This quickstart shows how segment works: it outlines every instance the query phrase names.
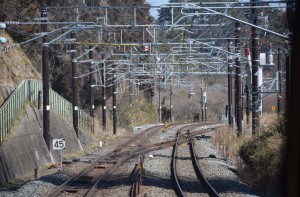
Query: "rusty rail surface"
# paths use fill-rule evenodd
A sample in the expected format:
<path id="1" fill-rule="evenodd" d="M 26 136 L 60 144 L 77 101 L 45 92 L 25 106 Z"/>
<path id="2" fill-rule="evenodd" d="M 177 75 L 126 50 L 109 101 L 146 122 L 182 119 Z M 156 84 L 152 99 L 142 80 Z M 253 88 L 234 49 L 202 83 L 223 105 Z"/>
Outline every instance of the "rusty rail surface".
<path id="1" fill-rule="evenodd" d="M 142 185 L 142 181 L 143 167 L 143 162 L 138 162 L 140 163 L 135 164 L 135 166 L 132 172 L 131 179 L 132 184 L 130 192 L 130 196 L 133 197 L 137 197 L 140 193 L 140 189 Z"/>

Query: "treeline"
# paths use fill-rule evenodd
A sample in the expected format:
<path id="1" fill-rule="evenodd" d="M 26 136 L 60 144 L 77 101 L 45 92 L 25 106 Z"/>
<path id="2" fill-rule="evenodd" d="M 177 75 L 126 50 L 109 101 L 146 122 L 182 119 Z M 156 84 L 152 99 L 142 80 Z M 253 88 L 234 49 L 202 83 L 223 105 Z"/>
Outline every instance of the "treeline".
<path id="1" fill-rule="evenodd" d="M 0 0 L 0 21 L 36 22 L 36 19 L 41 17 L 41 5 L 45 3 L 49 6 L 56 6 L 65 7 L 70 6 L 74 7 L 95 6 L 122 6 L 126 7 L 137 6 L 146 6 L 149 4 L 144 0 L 95 0 L 49 0 L 45 1 L 33 0 Z M 62 43 L 55 43 L 49 47 L 49 51 L 51 87 L 60 94 L 70 101 L 72 101 L 71 76 L 71 63 L 70 54 L 65 51 L 70 50 L 70 44 Z M 41 28 L 39 24 L 29 24 L 27 25 L 8 25 L 6 30 L 13 38 L 15 42 L 20 43 L 35 37 L 37 33 L 41 33 Z M 24 50 L 36 68 L 41 72 L 41 58 L 42 40 L 38 39 L 21 46 Z M 75 9 L 65 9 L 55 10 L 50 8 L 48 14 L 48 18 L 50 22 L 69 22 L 76 21 L 76 13 Z M 89 99 L 89 91 L 88 76 L 79 79 L 80 106 L 84 108 L 88 107 Z M 77 31 L 77 41 L 94 42 L 98 42 L 98 34 L 94 31 Z M 120 8 L 115 10 L 108 15 L 116 24 L 120 21 L 124 20 L 124 16 L 133 15 L 133 13 L 128 13 Z M 97 14 L 104 14 L 95 9 L 90 12 L 82 12 L 79 17 L 80 21 L 91 22 L 96 22 Z M 153 19 L 148 9 L 138 16 L 138 20 L 143 21 L 147 24 L 152 23 Z M 99 46 L 94 52 L 94 57 L 97 59 L 101 59 L 102 52 L 113 50 L 112 48 Z M 78 75 L 80 75 L 88 73 L 88 64 L 78 66 Z M 97 88 L 95 99 L 96 108 L 101 103 L 100 88 Z M 89 46 L 85 45 L 77 45 L 77 56 L 84 52 Z M 126 42 L 138 36 L 133 34 L 129 35 L 123 35 L 123 41 Z M 62 26 L 54 25 L 48 25 L 50 32 Z M 53 38 L 60 35 L 64 31 L 60 31 L 57 33 L 51 34 Z M 111 94 L 109 86 L 106 91 L 109 98 Z M 109 41 L 107 37 L 103 36 L 104 42 Z M 111 81 L 107 81 L 109 84 Z"/>

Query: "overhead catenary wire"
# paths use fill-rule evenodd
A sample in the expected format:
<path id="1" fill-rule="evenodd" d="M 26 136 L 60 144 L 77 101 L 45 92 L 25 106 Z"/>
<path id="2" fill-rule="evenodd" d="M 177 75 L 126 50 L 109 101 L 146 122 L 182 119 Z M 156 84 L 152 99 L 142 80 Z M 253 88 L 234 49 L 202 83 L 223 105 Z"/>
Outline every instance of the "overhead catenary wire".
<path id="1" fill-rule="evenodd" d="M 13 48 L 20 47 L 18 46 L 23 45 L 25 44 L 39 39 L 44 37 L 45 36 L 58 31 L 70 26 L 71 25 L 69 25 L 59 28 L 47 33 L 48 32 L 45 32 L 41 35 L 31 39 L 24 41 L 20 43 L 13 44 L 9 46 L 5 47 L 1 49 L 0 48 L 0 53 L 3 52 L 4 52 Z"/>

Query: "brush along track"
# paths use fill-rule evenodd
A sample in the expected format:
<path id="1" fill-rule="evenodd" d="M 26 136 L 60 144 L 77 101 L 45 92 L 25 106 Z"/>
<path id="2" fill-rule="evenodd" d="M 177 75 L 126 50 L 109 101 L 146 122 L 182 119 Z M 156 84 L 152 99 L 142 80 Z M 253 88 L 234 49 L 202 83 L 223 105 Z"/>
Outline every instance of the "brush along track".
<path id="1" fill-rule="evenodd" d="M 194 140 L 195 132 L 185 131 L 183 129 L 179 129 L 176 136 L 176 141 L 173 146 L 172 158 L 171 165 L 171 176 L 176 194 L 180 197 L 184 197 L 188 195 L 183 190 L 190 190 L 186 188 L 194 188 L 195 191 L 192 191 L 192 193 L 202 193 L 202 196 L 206 196 L 204 192 L 206 191 L 209 195 L 209 196 L 218 197 L 220 196 L 213 187 L 209 183 L 201 172 L 197 159 L 194 148 Z M 185 163 L 180 166 L 184 165 L 185 167 L 189 166 L 191 168 L 193 167 L 196 174 L 201 183 L 200 186 L 192 180 L 191 175 L 186 175 L 184 170 L 179 171 L 180 167 L 178 169 L 177 162 L 182 159 L 181 163 L 183 162 Z M 178 156 L 178 151 L 179 145 L 184 143 L 178 143 L 183 139 L 188 141 L 184 142 L 188 142 L 192 161 L 192 167 L 189 161 L 191 158 L 181 157 Z M 178 177 L 180 177 L 184 180 L 179 181 Z M 198 188 L 203 188 L 202 190 Z"/>

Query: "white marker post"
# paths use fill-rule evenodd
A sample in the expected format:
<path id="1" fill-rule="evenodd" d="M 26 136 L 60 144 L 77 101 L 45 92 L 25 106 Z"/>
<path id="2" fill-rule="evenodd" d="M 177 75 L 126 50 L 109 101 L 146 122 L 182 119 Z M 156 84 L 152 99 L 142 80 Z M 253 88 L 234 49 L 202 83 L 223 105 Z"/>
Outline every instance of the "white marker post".
<path id="1" fill-rule="evenodd" d="M 61 163 L 60 168 L 62 171 L 62 164 L 63 152 L 62 152 L 65 148 L 65 139 L 53 139 L 53 150 L 61 150 Z"/>

